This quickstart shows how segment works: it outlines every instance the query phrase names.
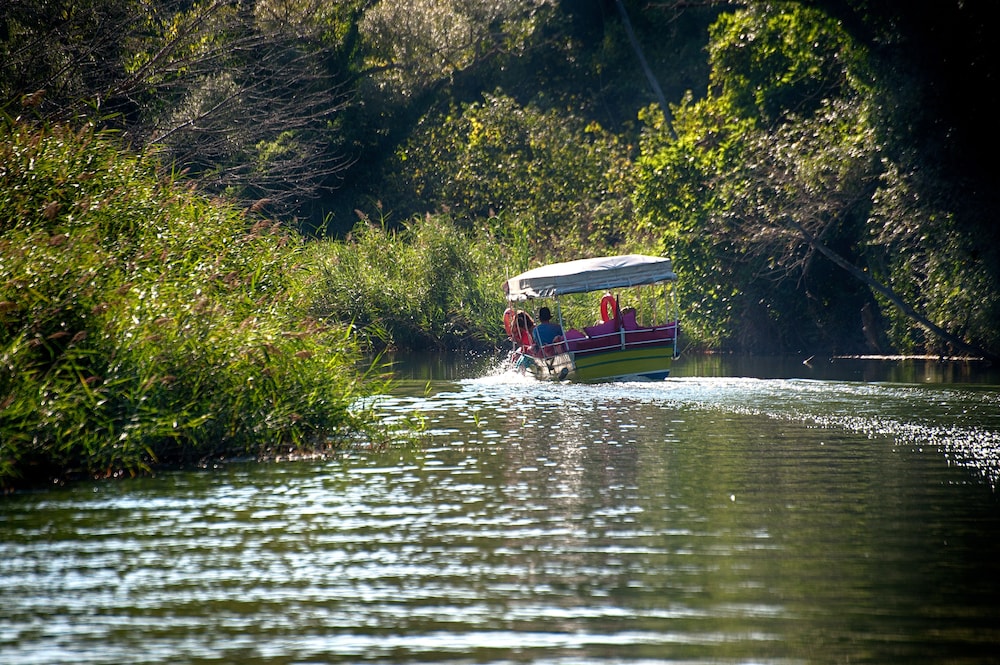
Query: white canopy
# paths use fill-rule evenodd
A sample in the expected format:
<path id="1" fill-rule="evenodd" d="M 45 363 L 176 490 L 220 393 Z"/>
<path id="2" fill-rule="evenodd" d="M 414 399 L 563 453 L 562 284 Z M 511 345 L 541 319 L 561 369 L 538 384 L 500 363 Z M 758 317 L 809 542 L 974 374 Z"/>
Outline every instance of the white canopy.
<path id="1" fill-rule="evenodd" d="M 629 255 L 583 259 L 543 266 L 523 273 L 504 282 L 504 290 L 509 300 L 520 301 L 535 298 L 552 297 L 565 294 L 607 290 L 676 280 L 677 276 L 672 270 L 671 261 L 667 258 L 633 254 Z"/>

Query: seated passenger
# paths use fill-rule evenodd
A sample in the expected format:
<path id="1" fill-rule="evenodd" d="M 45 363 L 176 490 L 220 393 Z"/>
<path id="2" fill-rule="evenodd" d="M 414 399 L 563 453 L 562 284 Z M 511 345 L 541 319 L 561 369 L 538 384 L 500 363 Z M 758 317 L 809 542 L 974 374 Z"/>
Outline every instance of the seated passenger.
<path id="1" fill-rule="evenodd" d="M 533 344 L 533 335 L 534 323 L 531 318 L 526 312 L 518 311 L 514 319 L 511 332 L 512 339 L 519 345 L 522 352 L 527 352 Z"/>
<path id="2" fill-rule="evenodd" d="M 622 310 L 621 309 L 622 327 L 627 331 L 640 329 L 637 320 L 637 312 L 635 308 L 630 307 Z"/>
<path id="3" fill-rule="evenodd" d="M 538 314 L 539 323 L 535 327 L 533 333 L 533 337 L 538 348 L 544 351 L 546 347 L 556 342 L 562 341 L 563 332 L 561 326 L 551 322 L 551 313 L 549 307 L 540 307 Z"/>

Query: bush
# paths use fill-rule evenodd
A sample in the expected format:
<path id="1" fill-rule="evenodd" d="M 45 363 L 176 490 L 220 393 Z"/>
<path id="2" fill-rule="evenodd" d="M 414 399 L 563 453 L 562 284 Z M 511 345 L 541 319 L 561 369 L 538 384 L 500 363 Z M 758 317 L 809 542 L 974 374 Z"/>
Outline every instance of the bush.
<path id="1" fill-rule="evenodd" d="M 419 349 L 436 348 L 485 348 L 500 344 L 505 334 L 502 328 L 503 297 L 500 289 L 508 270 L 517 271 L 528 262 L 522 250 L 512 249 L 494 240 L 489 233 L 474 234 L 460 230 L 446 215 L 412 219 L 407 227 L 396 230 L 363 219 L 344 241 L 325 241 L 309 246 L 307 263 L 317 268 L 311 284 L 314 295 L 310 312 L 319 320 L 353 325 L 371 348 Z"/>
<path id="2" fill-rule="evenodd" d="M 212 456 L 262 454 L 281 447 L 326 446 L 374 422 L 353 410 L 359 399 L 379 387 L 370 369 L 360 367 L 357 344 L 345 328 L 323 325 L 301 315 L 306 299 L 297 274 L 304 245 L 272 222 L 254 221 L 233 207 L 206 200 L 175 180 L 160 178 L 148 160 L 124 154 L 107 135 L 60 126 L 42 129 L 7 120 L 0 131 L 0 485 L 77 474 L 98 475 L 145 472 L 159 464 L 192 463 Z"/>

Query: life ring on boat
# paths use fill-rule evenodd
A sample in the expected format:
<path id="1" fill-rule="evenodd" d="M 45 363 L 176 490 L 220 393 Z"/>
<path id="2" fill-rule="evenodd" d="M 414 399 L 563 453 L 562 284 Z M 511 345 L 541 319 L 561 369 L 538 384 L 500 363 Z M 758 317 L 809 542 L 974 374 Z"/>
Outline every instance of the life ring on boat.
<path id="1" fill-rule="evenodd" d="M 512 326 L 516 315 L 516 311 L 513 307 L 508 307 L 503 314 L 503 323 L 506 334 L 510 337 L 512 337 Z"/>
<path id="2" fill-rule="evenodd" d="M 602 297 L 601 304 L 601 313 L 602 321 L 606 322 L 612 320 L 617 320 L 619 312 L 617 299 L 611 293 L 607 293 Z"/>

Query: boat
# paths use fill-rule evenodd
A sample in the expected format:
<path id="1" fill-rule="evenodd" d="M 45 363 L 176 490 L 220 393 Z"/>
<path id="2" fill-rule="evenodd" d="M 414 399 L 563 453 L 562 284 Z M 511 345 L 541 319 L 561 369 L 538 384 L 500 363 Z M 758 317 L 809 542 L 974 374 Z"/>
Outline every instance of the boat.
<path id="1" fill-rule="evenodd" d="M 513 345 L 508 358 L 512 367 L 537 379 L 588 383 L 627 380 L 662 380 L 668 376 L 678 349 L 679 318 L 673 284 L 677 279 L 669 258 L 636 254 L 581 259 L 545 265 L 507 279 L 502 286 L 508 303 L 503 319 L 505 329 Z M 555 303 L 555 321 L 563 332 L 545 344 L 535 331 L 535 320 L 523 307 L 538 300 Z M 600 322 L 568 328 L 563 309 L 571 309 L 579 317 L 581 297 L 585 301 L 582 311 L 595 313 L 590 320 L 596 320 L 596 305 L 600 305 Z M 561 305 L 569 297 L 575 301 L 570 308 Z M 593 295 L 588 306 L 586 294 L 600 294 L 600 299 Z M 642 286 L 650 297 L 642 301 Z"/>

